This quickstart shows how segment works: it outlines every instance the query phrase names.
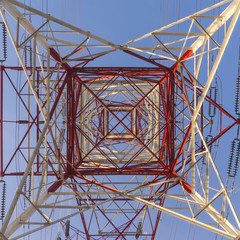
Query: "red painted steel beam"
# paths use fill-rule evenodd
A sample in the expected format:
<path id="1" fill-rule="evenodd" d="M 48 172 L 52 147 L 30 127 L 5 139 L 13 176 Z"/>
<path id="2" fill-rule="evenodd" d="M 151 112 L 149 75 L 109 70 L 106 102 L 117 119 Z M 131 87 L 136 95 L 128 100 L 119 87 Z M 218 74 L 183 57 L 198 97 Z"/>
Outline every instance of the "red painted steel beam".
<path id="1" fill-rule="evenodd" d="M 145 99 L 148 94 L 153 91 L 154 87 L 137 103 L 136 104 L 129 113 L 128 113 L 120 120 L 111 110 L 102 100 L 98 98 L 94 92 L 90 89 L 89 88 L 86 84 L 79 79 L 79 80 L 88 91 L 99 101 L 102 106 L 107 109 L 107 111 L 111 113 L 118 122 L 111 130 L 110 132 L 112 131 L 120 124 L 135 137 L 138 141 L 140 140 L 140 143 L 143 144 L 141 140 L 123 123 L 123 121 L 130 113 L 131 112 Z M 100 143 L 104 140 L 106 136 L 102 138 L 96 145 L 99 146 Z M 94 149 L 90 150 L 93 151 L 93 150 Z M 150 148 L 149 151 L 151 151 Z"/>
<path id="2" fill-rule="evenodd" d="M 144 61 L 159 67 L 161 69 L 162 69 L 167 72 L 168 70 L 169 72 L 169 68 L 165 66 L 160 64 L 153 60 L 148 58 L 146 58 L 140 55 L 129 50 L 124 50 L 122 51 L 131 55 Z"/>
<path id="3" fill-rule="evenodd" d="M 79 211 L 82 222 L 84 228 L 85 234 L 87 238 L 87 240 L 91 240 L 90 239 L 89 231 L 88 231 L 84 215 L 84 213 L 80 211 L 80 208 Z M 82 205 L 81 200 L 78 198 L 76 198 L 76 201 L 78 205 L 79 206 L 81 207 Z M 77 193 L 77 188 L 75 184 L 74 187 L 74 188 Z"/>
<path id="4" fill-rule="evenodd" d="M 183 64 L 185 60 L 186 61 L 193 53 L 193 52 L 192 50 L 188 50 L 180 57 L 179 62 L 181 62 L 181 64 Z M 179 64 L 177 60 L 172 66 L 171 69 L 174 73 L 179 67 Z"/>
<path id="5" fill-rule="evenodd" d="M 116 240 L 120 238 L 119 237 L 123 236 L 122 235 L 137 217 L 142 212 L 146 206 L 147 205 L 143 205 L 143 206 L 131 220 L 132 221 L 129 221 L 128 225 L 124 228 L 120 234 L 116 239 Z M 164 185 L 165 190 L 167 188 L 166 186 L 170 185 L 167 183 L 163 184 L 156 190 L 156 193 L 158 193 L 161 189 Z M 153 196 L 151 197 L 146 201 L 150 201 L 149 202 L 153 200 Z"/>
<path id="6" fill-rule="evenodd" d="M 99 206 L 96 206 L 96 207 L 98 210 L 104 217 L 108 221 L 111 226 L 112 224 L 112 226 L 116 231 L 116 232 L 120 233 L 119 228 L 118 230 L 117 226 L 114 225 L 116 224 L 113 224 L 111 220 L 104 212 Z M 88 194 L 87 193 L 88 201 L 92 202 L 93 206 L 94 205 L 96 204 L 93 198 Z M 80 186 L 79 186 L 83 193 L 84 192 L 86 191 Z M 76 180 L 75 183 L 77 184 Z M 125 237 L 124 238 L 125 240 Z"/>

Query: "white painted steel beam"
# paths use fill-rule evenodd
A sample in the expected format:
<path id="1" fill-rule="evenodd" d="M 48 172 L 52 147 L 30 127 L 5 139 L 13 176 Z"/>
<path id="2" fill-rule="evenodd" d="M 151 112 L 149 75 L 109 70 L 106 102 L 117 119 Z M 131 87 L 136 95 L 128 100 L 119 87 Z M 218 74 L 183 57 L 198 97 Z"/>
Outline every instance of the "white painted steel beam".
<path id="1" fill-rule="evenodd" d="M 225 229 L 225 231 L 218 228 L 216 228 L 208 224 L 199 221 L 194 218 L 189 217 L 166 208 L 158 205 L 152 202 L 136 197 L 133 195 L 127 193 L 123 193 L 123 195 L 135 200 L 154 209 L 156 209 L 173 216 L 188 222 L 194 225 L 204 228 L 208 230 L 216 233 L 229 238 L 234 239 L 240 234 L 240 231 L 238 230 L 227 220 L 226 219 L 223 221 L 219 219 L 219 225 Z M 217 218 L 222 215 L 216 211 L 212 206 L 209 206 L 209 209 L 207 209 L 209 215 L 214 218 Z M 200 200 L 199 196 L 192 194 L 194 195 L 190 195 L 193 197 L 197 200 L 197 204 L 199 204 L 199 200 Z"/>
<path id="2" fill-rule="evenodd" d="M 29 35 L 31 35 L 35 33 L 35 35 L 37 42 L 47 51 L 50 47 L 51 49 L 51 45 L 42 37 L 40 35 L 36 30 L 37 30 L 29 21 L 14 5 L 9 2 L 11 1 L 0 0 L 0 6 L 2 6 L 17 22 L 27 31 Z"/>
<path id="3" fill-rule="evenodd" d="M 232 16 L 238 12 L 237 8 L 238 8 L 240 1 L 238 0 L 234 0 L 219 16 L 219 18 L 216 18 L 213 22 L 206 30 L 206 32 L 210 35 L 208 36 L 213 36 L 213 34 L 227 22 Z M 194 53 L 195 52 L 203 45 L 205 40 L 205 36 L 200 36 L 191 46 L 191 47 Z M 195 18 L 194 14 L 191 18 Z"/>
<path id="4" fill-rule="evenodd" d="M 23 18 L 23 20 L 21 19 L 20 23 L 25 30 L 30 34 L 31 34 L 36 30 L 33 26 L 19 11 L 14 5 L 36 14 L 47 19 L 47 20 L 52 21 L 75 31 L 84 35 L 88 37 L 96 40 L 108 46 L 112 47 L 116 49 L 120 49 L 121 47 L 120 46 L 103 39 L 99 37 L 94 35 L 87 31 L 85 31 L 77 27 L 67 23 L 50 15 L 35 9 L 22 3 L 18 1 L 12 0 L 0 0 L 0 5 L 1 5 L 17 20 L 18 16 Z M 40 44 L 46 49 L 50 46 L 49 45 L 46 40 L 40 40 Z M 39 34 L 38 35 L 40 38 Z"/>
<path id="5" fill-rule="evenodd" d="M 235 11 L 227 32 L 220 49 L 213 66 L 211 70 L 210 74 L 206 83 L 203 90 L 202 94 L 192 117 L 192 121 L 193 123 L 196 119 L 205 98 L 212 82 L 214 76 L 219 65 L 224 52 L 229 41 L 230 37 L 237 22 L 240 12 L 240 0 L 237 0 L 233 3 L 237 2 L 237 7 L 235 10 L 236 5 L 234 4 L 231 9 L 234 7 Z M 196 49 L 198 45 L 199 47 L 199 44 L 196 44 Z"/>

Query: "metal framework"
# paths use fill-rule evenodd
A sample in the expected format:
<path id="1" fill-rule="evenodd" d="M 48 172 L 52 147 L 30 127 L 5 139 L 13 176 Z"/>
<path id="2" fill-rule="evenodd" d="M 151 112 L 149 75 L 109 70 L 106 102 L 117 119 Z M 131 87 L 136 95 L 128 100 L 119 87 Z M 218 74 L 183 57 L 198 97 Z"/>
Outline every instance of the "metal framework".
<path id="1" fill-rule="evenodd" d="M 1 232 L 7 239 L 19 239 L 45 228 L 68 219 L 78 222 L 77 227 L 82 238 L 87 239 L 129 239 L 137 238 L 155 239 L 163 212 L 231 239 L 240 239 L 240 222 L 227 190 L 221 178 L 211 153 L 212 144 L 235 125 L 239 124 L 239 120 L 226 111 L 209 92 L 217 69 L 240 13 L 240 0 L 221 2 L 122 45 L 117 45 L 17 1 L 13 0 L 0 0 L 0 13 L 21 66 L 1 66 L 0 100 L 0 161 L 0 177 L 20 176 L 20 181 L 3 222 Z M 101 67 L 97 64 L 109 55 L 114 56 L 127 55 L 140 62 L 140 67 Z M 12 121 L 11 114 L 4 111 L 5 87 L 17 96 L 16 108 L 18 112 L 16 120 Z M 12 123 L 18 127 L 18 142 L 7 150 L 5 146 L 9 134 L 4 133 L 6 128 L 12 134 Z M 222 9 L 221 13 L 217 16 L 212 13 L 215 9 Z M 210 56 L 213 52 L 216 57 L 210 65 Z M 31 56 L 29 62 L 23 60 L 27 55 Z M 182 207 L 172 207 L 180 202 Z M 208 117 L 207 110 L 208 105 L 211 112 Z M 31 14 L 31 22 L 26 18 Z M 206 74 L 202 74 L 202 69 L 206 69 Z M 24 74 L 20 79 L 15 77 Z"/>

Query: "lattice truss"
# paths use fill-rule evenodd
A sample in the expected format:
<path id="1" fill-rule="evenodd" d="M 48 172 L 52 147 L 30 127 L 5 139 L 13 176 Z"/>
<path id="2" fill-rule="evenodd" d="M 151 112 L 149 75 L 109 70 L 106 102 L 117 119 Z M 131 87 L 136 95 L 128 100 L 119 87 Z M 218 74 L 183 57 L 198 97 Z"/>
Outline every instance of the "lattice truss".
<path id="1" fill-rule="evenodd" d="M 15 195 L 12 199 L 2 226 L 1 232 L 6 238 L 18 239 L 67 219 L 72 219 L 84 239 L 130 239 L 137 238 L 155 239 L 162 212 L 166 213 L 231 239 L 239 239 L 240 223 L 236 212 L 216 167 L 219 159 L 213 159 L 211 153 L 212 144 L 218 140 L 229 129 L 238 124 L 238 120 L 231 115 L 217 102 L 214 81 L 215 74 L 239 15 L 240 1 L 224 1 L 122 45 L 117 45 L 17 1 L 11 0 L 0 0 L 0 12 L 21 67 L 1 66 L 1 102 L 5 100 L 3 93 L 5 86 L 10 94 L 17 95 L 18 101 L 8 105 L 19 110 L 20 114 L 14 121 L 18 128 L 19 143 L 3 145 L 11 135 L 14 139 L 13 123 L 1 121 L 1 177 L 21 176 Z M 108 67 L 101 65 L 109 55 L 112 59 L 127 55 L 134 61 L 139 62 L 139 67 L 131 67 L 131 61 L 120 67 L 112 65 Z M 12 119 L 10 115 L 3 116 L 3 109 L 1 104 L 1 120 Z M 15 77 L 22 72 L 26 75 L 20 80 Z M 213 15 L 221 10 L 220 15 Z M 8 128 L 8 135 L 3 131 Z M 213 52 L 214 60 L 210 61 Z"/>

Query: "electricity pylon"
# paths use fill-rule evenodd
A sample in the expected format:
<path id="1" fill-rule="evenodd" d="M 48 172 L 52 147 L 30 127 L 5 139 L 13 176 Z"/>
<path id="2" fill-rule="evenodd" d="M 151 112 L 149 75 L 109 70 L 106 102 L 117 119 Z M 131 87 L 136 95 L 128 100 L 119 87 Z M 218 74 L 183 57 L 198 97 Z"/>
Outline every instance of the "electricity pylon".
<path id="1" fill-rule="evenodd" d="M 216 167 L 217 159 L 213 159 L 210 148 L 222 135 L 239 122 L 218 103 L 211 87 L 216 72 L 238 18 L 240 10 L 240 0 L 224 1 L 121 45 L 115 44 L 15 0 L 0 0 L 1 17 L 21 66 L 1 66 L 1 104 L 0 108 L 1 120 L 0 126 L 1 138 L 1 177 L 22 176 L 1 227 L 2 235 L 7 238 L 18 239 L 68 219 L 78 222 L 78 227 L 87 239 L 129 239 L 143 237 L 154 240 L 163 212 L 231 239 L 240 239 L 240 222 L 227 190 Z M 18 127 L 19 143 L 6 152 L 4 129 L 8 122 L 3 115 L 5 81 L 19 99 L 16 107 L 21 114 L 14 122 Z M 123 67 L 111 66 L 103 67 L 96 65 L 110 55 L 118 56 L 127 55 L 143 63 L 138 67 L 132 67 L 130 62 Z M 24 80 L 16 79 L 16 72 L 24 72 Z M 224 9 L 218 16 L 212 14 L 214 10 Z M 181 207 L 171 209 L 171 204 L 181 203 Z M 214 119 L 215 114 L 219 115 L 221 120 L 219 124 Z M 210 56 L 213 52 L 216 56 L 210 65 Z M 24 60 L 29 53 L 29 62 Z M 210 106 L 208 115 L 205 106 Z M 31 16 L 31 21 L 27 19 L 27 15 Z M 23 201 L 26 206 L 20 207 Z M 146 230 L 149 222 L 151 226 Z"/>

